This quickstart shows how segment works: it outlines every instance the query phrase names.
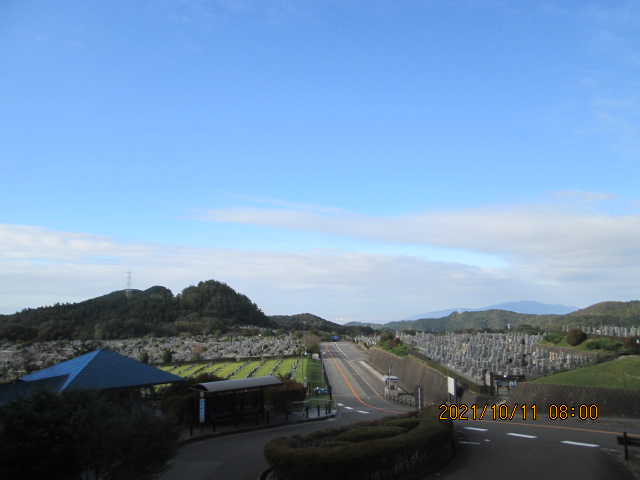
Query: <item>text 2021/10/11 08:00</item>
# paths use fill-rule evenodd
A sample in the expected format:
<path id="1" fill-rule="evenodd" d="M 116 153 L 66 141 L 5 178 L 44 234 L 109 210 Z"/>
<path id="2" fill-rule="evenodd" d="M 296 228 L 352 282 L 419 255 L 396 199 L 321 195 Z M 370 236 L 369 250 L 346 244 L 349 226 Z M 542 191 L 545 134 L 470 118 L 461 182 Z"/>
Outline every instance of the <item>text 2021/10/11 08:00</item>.
<path id="1" fill-rule="evenodd" d="M 440 420 L 512 420 L 515 418 L 525 420 L 529 419 L 536 420 L 540 410 L 536 404 L 532 404 L 528 405 L 524 404 L 520 405 L 516 404 L 511 406 L 504 404 L 499 405 L 493 404 L 478 405 L 474 404 L 469 405 L 463 404 L 440 404 Z M 550 404 L 548 407 L 548 419 L 553 420 L 565 420 L 573 418 L 583 420 L 596 420 L 598 417 L 598 406 L 594 404 L 590 405 L 582 404 L 577 406 L 573 406 L 564 404 Z"/>

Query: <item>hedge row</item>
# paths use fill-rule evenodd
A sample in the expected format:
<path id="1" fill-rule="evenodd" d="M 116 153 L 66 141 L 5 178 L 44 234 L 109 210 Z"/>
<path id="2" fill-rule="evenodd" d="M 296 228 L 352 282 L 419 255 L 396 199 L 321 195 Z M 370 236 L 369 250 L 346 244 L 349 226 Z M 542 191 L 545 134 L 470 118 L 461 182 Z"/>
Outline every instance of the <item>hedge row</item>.
<path id="1" fill-rule="evenodd" d="M 350 429 L 366 426 L 383 425 L 391 420 L 387 418 L 371 422 L 364 422 L 340 429 L 324 430 L 309 435 L 275 439 L 265 445 L 264 455 L 278 480 L 294 480 L 302 478 L 306 480 L 323 480 L 327 478 L 349 478 L 355 480 L 370 480 L 397 479 L 408 480 L 419 479 L 441 468 L 453 456 L 453 425 L 451 421 L 443 421 L 439 419 L 439 412 L 437 408 L 428 408 L 423 411 L 419 418 L 419 425 L 405 433 L 391 437 L 374 439 L 356 443 L 337 442 L 331 446 L 334 438 Z M 392 419 L 405 418 L 417 415 L 413 413 L 394 417 Z"/>

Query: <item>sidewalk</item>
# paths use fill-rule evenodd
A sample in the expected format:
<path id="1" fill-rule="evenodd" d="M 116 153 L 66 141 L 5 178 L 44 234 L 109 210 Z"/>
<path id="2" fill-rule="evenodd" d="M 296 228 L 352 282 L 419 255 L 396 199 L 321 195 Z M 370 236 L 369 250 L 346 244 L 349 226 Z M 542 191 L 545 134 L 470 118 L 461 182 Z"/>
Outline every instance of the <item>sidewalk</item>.
<path id="1" fill-rule="evenodd" d="M 217 422 L 214 428 L 210 422 L 202 425 L 196 423 L 192 428 L 188 428 L 181 431 L 179 441 L 182 445 L 197 441 L 265 429 L 308 422 L 321 421 L 336 417 L 337 410 L 333 410 L 326 415 L 324 409 L 320 409 L 320 416 L 316 408 L 310 408 L 308 418 L 304 412 L 289 413 L 286 417 L 284 413 L 265 412 L 265 417 L 257 421 L 248 419 L 243 421 L 238 421 L 237 428 L 234 420 L 226 420 L 223 422 Z"/>

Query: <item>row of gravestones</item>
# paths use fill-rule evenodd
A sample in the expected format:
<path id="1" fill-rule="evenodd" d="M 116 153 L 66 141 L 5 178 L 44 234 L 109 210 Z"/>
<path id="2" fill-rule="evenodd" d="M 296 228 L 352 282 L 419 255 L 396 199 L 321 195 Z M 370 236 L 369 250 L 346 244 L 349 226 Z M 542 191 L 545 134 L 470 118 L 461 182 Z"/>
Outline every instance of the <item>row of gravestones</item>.
<path id="1" fill-rule="evenodd" d="M 190 361 L 197 351 L 201 360 L 210 360 L 233 357 L 277 357 L 295 354 L 299 343 L 294 337 L 289 335 L 277 336 L 243 337 L 230 340 L 201 335 L 194 337 L 140 338 L 120 340 L 106 340 L 93 342 L 73 341 L 63 343 L 57 342 L 39 342 L 28 345 L 3 345 L 0 349 L 0 383 L 13 380 L 29 372 L 51 366 L 77 356 L 76 352 L 93 348 L 106 347 L 118 353 L 137 360 L 143 351 L 149 354 L 149 364 L 161 364 L 164 350 L 171 350 L 173 362 Z"/>
<path id="2" fill-rule="evenodd" d="M 163 350 L 169 349 L 173 352 L 172 361 L 177 362 L 190 360 L 197 354 L 199 360 L 211 360 L 228 357 L 255 357 L 264 356 L 269 357 L 295 354 L 298 344 L 295 338 L 288 336 L 280 337 L 243 337 L 239 339 L 230 341 L 213 337 L 197 338 L 185 338 L 173 337 L 166 339 L 161 343 L 156 342 L 152 339 L 146 343 L 138 343 L 125 348 L 120 345 L 122 341 L 113 341 L 113 346 L 104 345 L 132 358 L 137 358 L 142 350 L 149 353 L 150 363 L 161 363 Z"/>
<path id="3" fill-rule="evenodd" d="M 415 346 L 433 360 L 457 372 L 474 379 L 484 380 L 487 372 L 491 372 L 495 375 L 523 375 L 530 379 L 546 375 L 557 371 L 578 368 L 593 363 L 593 356 L 567 353 L 563 351 L 551 351 L 536 345 L 542 339 L 542 335 L 531 335 L 524 333 L 511 333 L 501 334 L 489 333 L 436 335 L 417 331 L 416 335 L 400 334 L 401 340 Z"/>
<path id="4" fill-rule="evenodd" d="M 633 327 L 628 327 L 605 325 L 607 326 L 600 326 L 596 327 L 592 326 L 578 326 L 582 331 L 588 334 L 623 337 L 631 337 L 640 335 L 640 328 L 635 326 Z M 561 330 L 566 331 L 575 327 L 568 325 L 563 325 Z"/>

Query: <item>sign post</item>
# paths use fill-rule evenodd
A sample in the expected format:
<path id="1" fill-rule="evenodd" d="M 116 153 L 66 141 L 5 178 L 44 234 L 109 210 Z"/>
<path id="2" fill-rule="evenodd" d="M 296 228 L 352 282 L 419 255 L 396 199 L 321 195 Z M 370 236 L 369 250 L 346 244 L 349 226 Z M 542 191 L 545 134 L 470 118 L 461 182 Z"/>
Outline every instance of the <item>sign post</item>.
<path id="1" fill-rule="evenodd" d="M 199 421 L 201 424 L 205 422 L 205 403 L 204 392 L 200 392 L 199 407 Z"/>

